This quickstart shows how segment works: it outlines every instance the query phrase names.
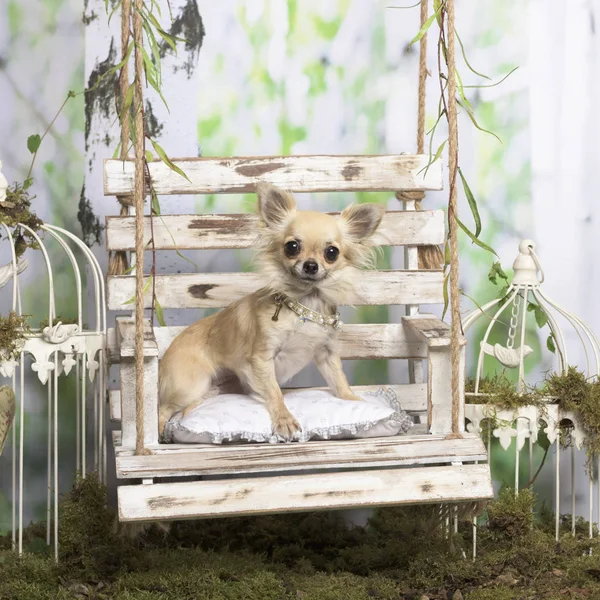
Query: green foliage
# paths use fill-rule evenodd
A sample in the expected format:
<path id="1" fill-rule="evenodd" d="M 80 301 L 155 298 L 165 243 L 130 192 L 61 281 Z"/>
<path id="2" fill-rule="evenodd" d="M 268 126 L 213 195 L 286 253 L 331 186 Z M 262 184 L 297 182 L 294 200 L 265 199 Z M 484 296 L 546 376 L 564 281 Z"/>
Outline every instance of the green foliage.
<path id="1" fill-rule="evenodd" d="M 547 377 L 543 391 L 549 396 L 557 398 L 559 404 L 562 409 L 573 412 L 578 415 L 585 432 L 584 444 L 588 460 L 587 468 L 592 473 L 594 462 L 600 455 L 600 382 L 596 379 L 591 380 L 586 378 L 585 374 L 573 367 L 569 367 L 566 374 L 551 374 Z"/>
<path id="2" fill-rule="evenodd" d="M 529 405 L 542 406 L 550 399 L 555 400 L 563 410 L 573 412 L 579 418 L 585 432 L 584 444 L 588 459 L 587 466 L 590 474 L 593 470 L 594 461 L 600 456 L 600 382 L 596 379 L 590 379 L 575 367 L 570 366 L 565 374 L 549 373 L 541 385 L 535 387 L 527 386 L 521 394 L 516 391 L 515 384 L 508 379 L 504 373 L 481 378 L 478 393 L 487 394 L 484 401 L 481 396 L 470 396 L 475 390 L 475 379 L 468 378 L 465 385 L 466 401 L 472 403 L 484 403 L 496 408 L 510 410 Z"/>
<path id="3" fill-rule="evenodd" d="M 20 351 L 27 338 L 27 335 L 30 331 L 27 321 L 27 316 L 20 316 L 12 310 L 7 316 L 0 315 L 0 358 L 4 360 L 16 357 Z"/>
<path id="4" fill-rule="evenodd" d="M 471 521 L 462 522 L 451 543 L 440 534 L 438 506 L 377 509 L 365 527 L 349 527 L 334 513 L 315 513 L 176 522 L 168 533 L 151 526 L 135 540 L 119 535 L 113 511 L 106 507 L 106 492 L 94 476 L 79 482 L 61 505 L 61 561 L 57 566 L 48 554 L 30 552 L 38 542 L 45 548 L 45 523 L 31 525 L 25 532 L 26 554 L 19 559 L 14 552 L 0 550 L 0 598 L 8 600 L 39 600 L 83 598 L 122 600 L 242 599 L 249 600 L 363 600 L 369 598 L 404 600 L 425 595 L 433 599 L 450 598 L 459 589 L 464 597 L 479 600 L 514 598 L 554 598 L 555 589 L 586 588 L 590 598 L 600 593 L 596 572 L 600 566 L 600 540 L 586 539 L 587 525 L 579 522 L 574 539 L 566 528 L 558 546 L 554 543 L 551 513 L 545 513 L 537 523 L 533 512 L 535 497 L 529 490 L 522 490 L 516 499 L 512 489 L 502 489 L 498 500 L 488 505 L 488 524 L 479 524 L 477 561 L 465 560 L 462 553 L 470 554 Z M 0 541 L 0 548 L 10 548 L 9 535 Z"/>
<path id="5" fill-rule="evenodd" d="M 126 537 L 117 535 L 116 514 L 106 506 L 106 489 L 98 480 L 97 474 L 93 473 L 86 478 L 78 481 L 60 505 L 59 550 L 58 574 L 72 579 L 90 581 L 96 581 L 113 577 L 118 571 L 126 569 L 135 557 L 130 543 Z"/>
<path id="6" fill-rule="evenodd" d="M 27 147 L 29 151 L 33 154 L 38 150 L 41 143 L 41 136 L 38 134 L 34 134 L 36 135 L 31 135 L 27 140 Z"/>
<path id="7" fill-rule="evenodd" d="M 488 505 L 488 528 L 492 535 L 514 542 L 528 535 L 532 529 L 534 520 L 535 494 L 528 488 L 521 489 L 516 497 L 514 490 L 509 488 L 503 488 L 500 492 L 497 501 Z"/>
<path id="8" fill-rule="evenodd" d="M 541 406 L 544 404 L 543 393 L 538 389 L 534 387 L 526 387 L 523 392 L 517 392 L 514 382 L 508 379 L 504 372 L 499 374 L 495 374 L 489 377 L 484 377 L 480 380 L 478 392 L 487 395 L 485 400 L 477 396 L 467 396 L 465 400 L 469 403 L 485 403 L 494 406 L 501 410 L 511 410 L 530 405 Z M 475 378 L 467 378 L 465 385 L 466 394 L 475 393 Z"/>
<path id="9" fill-rule="evenodd" d="M 490 269 L 488 276 L 488 280 L 495 285 L 499 284 L 498 279 L 499 278 L 505 282 L 508 282 L 508 277 L 504 271 L 502 267 L 500 262 L 495 262 Z"/>
<path id="10" fill-rule="evenodd" d="M 33 234 L 25 229 L 17 226 L 18 223 L 25 225 L 35 232 L 39 231 L 40 228 L 43 223 L 31 210 L 32 201 L 36 196 L 31 196 L 23 184 L 16 183 L 8 187 L 5 201 L 0 203 L 0 222 L 12 229 L 12 234 L 14 243 L 14 247 L 17 258 L 21 257 L 27 248 L 37 248 L 38 245 Z"/>

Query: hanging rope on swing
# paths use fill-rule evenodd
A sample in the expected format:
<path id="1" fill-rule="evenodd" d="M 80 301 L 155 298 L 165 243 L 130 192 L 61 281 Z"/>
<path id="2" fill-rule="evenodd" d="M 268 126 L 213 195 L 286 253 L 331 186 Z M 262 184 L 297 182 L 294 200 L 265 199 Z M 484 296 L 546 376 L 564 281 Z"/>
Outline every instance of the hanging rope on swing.
<path id="1" fill-rule="evenodd" d="M 120 123 L 121 128 L 120 137 L 120 160 L 127 160 L 130 140 L 130 124 L 129 111 L 123 111 L 129 87 L 129 67 L 127 57 L 130 40 L 130 31 L 131 9 L 130 0 L 122 0 L 121 17 L 121 60 L 123 64 L 119 72 L 117 113 L 121 116 Z M 128 269 L 127 253 L 123 251 L 119 251 L 109 254 L 108 275 L 124 275 Z M 120 204 L 120 216 L 128 215 L 129 208 L 135 204 L 132 196 L 118 195 L 117 199 Z"/>
<path id="2" fill-rule="evenodd" d="M 460 421 L 461 383 L 461 360 L 462 328 L 460 312 L 459 267 L 457 232 L 457 218 L 458 214 L 457 201 L 458 145 L 458 129 L 456 97 L 455 34 L 455 13 L 454 0 L 445 0 L 447 63 L 448 98 L 447 107 L 449 162 L 449 189 L 448 216 L 450 264 L 449 283 L 449 295 L 451 315 L 451 370 L 452 392 L 452 436 L 460 436 L 461 426 Z"/>
<path id="3" fill-rule="evenodd" d="M 144 209 L 145 187 L 144 168 L 145 148 L 143 98 L 143 61 L 142 46 L 143 42 L 141 13 L 144 0 L 135 0 L 135 9 L 133 13 L 133 30 L 135 50 L 134 55 L 135 76 L 134 85 L 134 127 L 135 181 L 133 198 L 135 207 L 135 263 L 136 289 L 135 318 L 135 356 L 136 388 L 136 455 L 152 454 L 144 445 L 145 434 L 144 427 L 144 267 Z"/>
<path id="4" fill-rule="evenodd" d="M 425 124 L 426 102 L 426 82 L 428 74 L 427 65 L 427 32 L 420 38 L 419 46 L 418 104 L 417 133 L 417 154 L 425 154 Z M 431 245 L 418 247 L 418 269 L 434 270 L 441 269 L 444 265 L 444 258 L 443 253 L 439 246 Z M 396 197 L 399 201 L 407 203 L 408 207 L 414 206 L 414 210 L 421 210 L 421 203 L 425 196 L 424 191 L 401 191 L 396 193 Z M 421 0 L 420 9 L 420 27 L 422 28 L 427 20 L 428 0 Z"/>

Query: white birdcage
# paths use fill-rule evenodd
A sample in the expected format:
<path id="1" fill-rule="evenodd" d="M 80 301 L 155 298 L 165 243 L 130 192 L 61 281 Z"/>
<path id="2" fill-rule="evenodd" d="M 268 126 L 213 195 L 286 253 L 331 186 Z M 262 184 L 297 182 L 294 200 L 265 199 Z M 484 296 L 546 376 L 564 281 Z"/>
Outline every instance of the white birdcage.
<path id="1" fill-rule="evenodd" d="M 565 435 L 560 426 L 568 422 L 571 442 L 571 498 L 572 532 L 575 533 L 575 448 L 581 449 L 585 440 L 585 433 L 577 414 L 562 410 L 553 398 L 549 398 L 544 406 L 524 406 L 517 409 L 502 410 L 487 402 L 489 394 L 480 392 L 485 360 L 494 360 L 501 369 L 518 369 L 516 388 L 519 393 L 526 392 L 525 362 L 533 350 L 527 343 L 527 316 L 529 307 L 541 312 L 549 327 L 558 372 L 566 375 L 569 368 L 569 354 L 574 355 L 567 346 L 565 333 L 560 324 L 571 326 L 583 348 L 585 356 L 586 375 L 592 380 L 600 375 L 600 344 L 597 337 L 583 321 L 549 298 L 542 288 L 544 274 L 532 240 L 523 240 L 519 246 L 519 253 L 513 265 L 514 275 L 506 293 L 472 312 L 462 321 L 465 334 L 480 318 L 487 321 L 483 338 L 479 341 L 474 389 L 465 395 L 472 401 L 465 406 L 468 431 L 482 433 L 481 423 L 487 420 L 493 425 L 488 428 L 488 454 L 490 454 L 492 436 L 498 439 L 502 448 L 507 451 L 515 439 L 515 494 L 519 489 L 519 468 L 520 452 L 529 441 L 529 474 L 533 474 L 533 447 L 542 429 L 556 453 L 555 472 L 555 492 L 556 536 L 558 540 L 560 509 L 560 439 Z M 505 345 L 489 342 L 495 328 L 507 328 Z M 593 479 L 589 477 L 589 535 L 592 536 Z M 600 489 L 598 495 L 598 518 L 600 523 Z"/>
<path id="2" fill-rule="evenodd" d="M 597 377 L 600 373 L 600 344 L 596 336 L 587 325 L 576 316 L 564 309 L 546 295 L 541 286 L 544 280 L 544 274 L 535 250 L 535 243 L 530 240 L 523 240 L 519 246 L 519 254 L 514 263 L 514 276 L 505 296 L 494 300 L 477 309 L 467 316 L 463 323 L 465 333 L 479 318 L 490 318 L 479 350 L 474 395 L 479 394 L 485 356 L 489 355 L 506 368 L 518 368 L 517 390 L 523 391 L 525 384 L 525 373 L 524 362 L 527 356 L 532 353 L 532 348 L 526 344 L 526 331 L 527 311 L 530 301 L 539 307 L 547 319 L 553 341 L 556 347 L 555 353 L 558 361 L 558 371 L 566 373 L 569 365 L 568 358 L 568 350 L 558 317 L 562 317 L 574 330 L 585 351 L 587 373 L 589 377 Z M 503 322 L 503 317 L 510 315 L 506 345 L 488 343 L 493 328 Z"/>
<path id="3" fill-rule="evenodd" d="M 106 390 L 106 310 L 104 278 L 99 263 L 85 243 L 71 233 L 61 228 L 44 223 L 37 232 L 24 224 L 17 224 L 15 231 L 29 233 L 39 248 L 33 255 L 43 260 L 47 277 L 47 285 L 39 288 L 40 295 L 45 293 L 48 299 L 47 326 L 27 333 L 16 355 L 10 356 L 0 352 L 0 383 L 8 383 L 16 395 L 16 414 L 10 435 L 12 440 L 12 540 L 14 549 L 21 553 L 23 548 L 24 465 L 27 458 L 24 454 L 25 439 L 28 435 L 25 413 L 31 406 L 28 396 L 26 372 L 30 367 L 47 390 L 47 486 L 47 544 L 53 543 L 55 556 L 58 557 L 58 479 L 59 475 L 58 452 L 59 433 L 58 404 L 60 400 L 61 378 L 74 371 L 76 383 L 76 470 L 84 477 L 91 464 L 92 453 L 87 442 L 90 424 L 93 428 L 93 467 L 103 482 L 106 478 L 106 448 L 104 431 L 105 423 L 104 413 Z M 65 253 L 70 265 L 77 297 L 77 318 L 75 323 L 66 324 L 57 319 L 55 296 L 56 271 L 51 263 L 50 254 L 46 245 L 50 240 Z M 0 223 L 3 243 L 11 249 L 11 261 L 0 268 L 0 287 L 12 288 L 12 310 L 19 316 L 23 315 L 19 277 L 27 267 L 27 260 L 17 260 L 13 235 L 5 223 Z M 86 320 L 95 315 L 94 328 L 84 324 L 83 301 L 93 298 L 94 305 L 86 312 Z M 87 272 L 87 286 L 82 274 Z M 92 414 L 92 424 L 87 420 Z"/>

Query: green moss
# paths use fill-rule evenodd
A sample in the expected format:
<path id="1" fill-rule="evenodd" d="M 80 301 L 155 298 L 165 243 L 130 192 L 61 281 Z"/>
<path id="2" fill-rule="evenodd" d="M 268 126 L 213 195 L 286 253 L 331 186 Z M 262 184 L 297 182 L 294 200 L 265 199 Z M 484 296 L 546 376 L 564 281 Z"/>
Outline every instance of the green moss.
<path id="1" fill-rule="evenodd" d="M 547 377 L 544 388 L 544 393 L 557 399 L 560 407 L 565 410 L 573 412 L 578 415 L 582 424 L 585 434 L 584 444 L 588 459 L 588 470 L 593 469 L 593 463 L 600 454 L 600 383 L 597 379 L 591 380 L 586 378 L 585 374 L 579 371 L 574 367 L 570 367 L 565 375 L 553 373 Z"/>
<path id="2" fill-rule="evenodd" d="M 78 324 L 78 317 L 64 317 L 57 315 L 53 320 L 53 324 L 60 322 L 64 324 Z M 48 318 L 40 320 L 39 329 L 41 330 L 50 325 Z"/>
<path id="3" fill-rule="evenodd" d="M 529 534 L 532 528 L 534 518 L 535 494 L 528 488 L 522 489 L 516 497 L 514 490 L 509 488 L 503 488 L 500 492 L 497 501 L 489 505 L 488 510 L 488 527 L 490 532 L 495 535 L 511 540 L 517 540 Z"/>
<path id="4" fill-rule="evenodd" d="M 0 315 L 0 356 L 4 359 L 13 358 L 19 353 L 22 346 L 26 339 L 27 335 L 30 331 L 27 321 L 27 316 L 19 316 L 16 312 L 12 311 L 6 316 Z"/>
<path id="5" fill-rule="evenodd" d="M 0 222 L 13 229 L 12 233 L 14 242 L 14 248 L 18 259 L 25 252 L 27 248 L 38 248 L 38 245 L 32 233 L 22 228 L 17 227 L 18 222 L 25 225 L 35 232 L 38 231 L 43 223 L 31 210 L 31 204 L 35 196 L 30 196 L 25 186 L 19 183 L 16 183 L 8 187 L 5 200 L 0 205 Z"/>
<path id="6" fill-rule="evenodd" d="M 96 580 L 111 578 L 119 571 L 128 568 L 139 558 L 133 550 L 132 543 L 127 537 L 118 535 L 118 526 L 115 513 L 106 506 L 106 489 L 98 481 L 97 475 L 93 473 L 86 478 L 78 481 L 68 496 L 61 502 L 60 509 L 59 547 L 60 557 L 58 573 L 71 579 Z"/>
<path id="7" fill-rule="evenodd" d="M 509 410 L 516 409 L 520 407 L 533 405 L 540 406 L 544 404 L 543 395 L 537 388 L 532 387 L 528 387 L 522 392 L 517 392 L 514 383 L 508 379 L 504 373 L 482 378 L 479 385 L 478 393 L 487 395 L 486 397 L 466 395 L 466 403 L 485 403 L 496 407 L 501 410 Z M 465 393 L 470 394 L 475 392 L 475 378 L 468 378 L 465 384 Z"/>
<path id="8" fill-rule="evenodd" d="M 175 523 L 168 535 L 153 526 L 135 541 L 120 535 L 113 511 L 106 507 L 106 491 L 94 475 L 78 483 L 60 505 L 60 563 L 56 566 L 48 553 L 30 553 L 40 543 L 45 547 L 45 524 L 34 524 L 25 531 L 25 543 L 28 551 L 21 560 L 13 552 L 0 550 L 0 598 L 8 600 L 33 600 L 85 598 L 124 600 L 362 600 L 366 599 L 395 600 L 415 599 L 424 594 L 433 599 L 450 598 L 460 589 L 464 599 L 476 600 L 525 598 L 551 600 L 559 589 L 587 589 L 591 598 L 600 596 L 600 585 L 594 573 L 600 572 L 600 540 L 587 540 L 585 522 L 573 538 L 568 531 L 556 545 L 553 532 L 546 522 L 537 523 L 533 516 L 534 494 L 524 489 L 516 500 L 511 489 L 502 490 L 499 499 L 488 507 L 488 523 L 478 527 L 478 560 L 469 560 L 472 523 L 464 521 L 451 542 L 440 535 L 437 506 L 377 509 L 366 527 L 349 527 L 333 512 L 226 519 Z M 0 546 L 8 549 L 11 540 L 6 536 Z"/>

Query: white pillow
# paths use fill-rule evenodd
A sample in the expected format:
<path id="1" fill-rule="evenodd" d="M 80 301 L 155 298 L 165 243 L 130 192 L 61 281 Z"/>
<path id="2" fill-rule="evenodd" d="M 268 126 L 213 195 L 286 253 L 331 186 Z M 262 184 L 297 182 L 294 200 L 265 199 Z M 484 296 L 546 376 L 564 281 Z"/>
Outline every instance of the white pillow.
<path id="1" fill-rule="evenodd" d="M 407 432 L 413 424 L 412 418 L 402 410 L 393 389 L 381 389 L 375 392 L 361 394 L 365 402 L 341 400 L 326 391 L 316 390 L 295 391 L 284 395 L 285 404 L 301 425 L 302 431 L 297 433 L 292 441 L 304 442 L 311 440 L 344 439 L 391 436 Z M 166 425 L 164 439 L 169 442 L 180 443 L 215 443 L 248 441 L 274 443 L 288 441 L 283 437 L 273 433 L 269 416 L 264 404 L 245 395 L 235 394 L 225 394 L 209 398 L 198 407 L 182 418 L 180 413 L 175 414 Z"/>

